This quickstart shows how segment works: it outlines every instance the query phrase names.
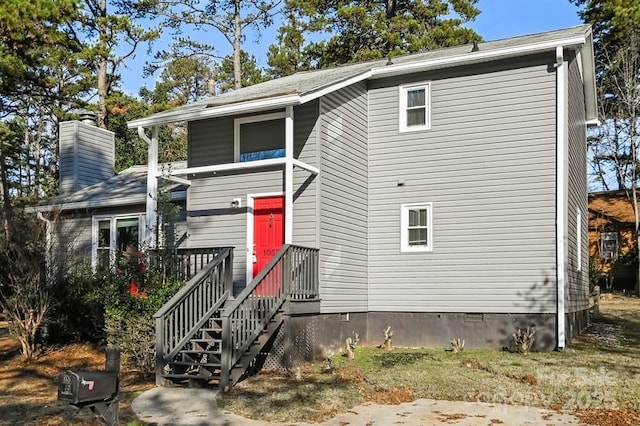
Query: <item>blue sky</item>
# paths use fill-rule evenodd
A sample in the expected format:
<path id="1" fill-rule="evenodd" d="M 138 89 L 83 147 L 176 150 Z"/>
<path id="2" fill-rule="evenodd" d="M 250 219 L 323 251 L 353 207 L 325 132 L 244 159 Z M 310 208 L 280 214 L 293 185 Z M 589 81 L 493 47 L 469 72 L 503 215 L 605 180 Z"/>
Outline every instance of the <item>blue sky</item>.
<path id="1" fill-rule="evenodd" d="M 577 14 L 578 8 L 566 0 L 479 0 L 478 5 L 481 13 L 476 20 L 468 25 L 478 33 L 486 40 L 493 40 L 541 32 L 578 25 L 582 23 Z M 143 79 L 142 72 L 146 56 L 141 49 L 136 58 L 128 63 L 129 69 L 122 72 L 123 78 L 122 88 L 127 92 L 137 94 L 140 87 L 144 85 L 153 86 L 157 74 L 152 78 Z M 277 30 L 275 26 L 262 32 L 259 37 L 249 33 L 243 47 L 257 58 L 261 65 L 266 65 L 266 55 L 267 47 L 275 41 Z M 221 40 L 219 47 L 223 54 L 231 53 L 230 45 Z"/>

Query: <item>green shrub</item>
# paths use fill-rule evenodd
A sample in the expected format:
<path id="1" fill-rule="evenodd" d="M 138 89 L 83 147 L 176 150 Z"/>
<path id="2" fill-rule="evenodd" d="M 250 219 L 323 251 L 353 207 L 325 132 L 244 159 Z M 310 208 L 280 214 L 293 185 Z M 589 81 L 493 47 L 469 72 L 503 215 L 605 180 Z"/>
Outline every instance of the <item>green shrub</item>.
<path id="1" fill-rule="evenodd" d="M 146 257 L 143 252 L 134 252 L 122 257 L 115 272 L 103 275 L 103 284 L 94 296 L 104 304 L 104 326 L 108 345 L 120 348 L 124 362 L 143 372 L 153 372 L 155 364 L 155 324 L 153 316 L 184 284 L 182 281 L 166 280 L 162 273 L 147 268 Z"/>

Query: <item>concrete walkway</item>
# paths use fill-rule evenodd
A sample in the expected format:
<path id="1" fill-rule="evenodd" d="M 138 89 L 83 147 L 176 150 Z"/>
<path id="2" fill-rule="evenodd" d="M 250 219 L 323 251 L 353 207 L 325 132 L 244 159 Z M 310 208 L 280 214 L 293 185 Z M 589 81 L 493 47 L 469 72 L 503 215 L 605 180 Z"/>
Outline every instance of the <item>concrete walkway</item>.
<path id="1" fill-rule="evenodd" d="M 492 426 L 516 426 L 579 425 L 580 421 L 575 416 L 532 407 L 482 403 L 420 399 L 415 401 L 398 405 L 387 405 L 369 404 L 356 407 L 321 424 L 327 426 L 364 425 L 448 425 L 471 426 L 481 425 Z M 307 423 L 274 423 L 250 420 L 233 414 L 227 413 L 218 408 L 215 400 L 216 392 L 211 390 L 163 387 L 146 391 L 133 401 L 132 409 L 142 422 L 160 425 L 200 425 L 225 426 L 310 425 Z"/>

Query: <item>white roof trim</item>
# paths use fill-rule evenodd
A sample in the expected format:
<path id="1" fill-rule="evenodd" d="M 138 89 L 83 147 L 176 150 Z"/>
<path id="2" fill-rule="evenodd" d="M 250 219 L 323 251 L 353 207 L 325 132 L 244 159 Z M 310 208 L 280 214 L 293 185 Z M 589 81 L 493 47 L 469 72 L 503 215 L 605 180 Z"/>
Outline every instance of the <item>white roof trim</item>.
<path id="1" fill-rule="evenodd" d="M 306 94 L 300 97 L 300 105 L 310 101 L 321 97 L 325 95 L 351 85 L 370 78 L 372 75 L 371 69 L 360 74 L 337 83 L 326 87 L 316 91 Z"/>
<path id="2" fill-rule="evenodd" d="M 77 210 L 93 208 L 121 206 L 138 204 L 143 205 L 146 198 L 143 194 L 143 196 L 128 197 L 123 199 L 107 199 L 90 201 L 63 203 L 30 207 L 26 210 L 30 212 L 44 212 L 58 210 Z"/>
<path id="3" fill-rule="evenodd" d="M 308 102 L 350 85 L 364 80 L 380 78 L 451 66 L 484 62 L 506 58 L 551 51 L 560 46 L 567 48 L 582 46 L 583 52 L 582 59 L 587 70 L 592 68 L 593 49 L 590 42 L 592 37 L 592 33 L 590 29 L 583 35 L 517 46 L 465 53 L 458 55 L 378 67 L 373 68 L 339 82 L 302 95 L 296 94 L 273 97 L 218 106 L 192 105 L 192 108 L 169 111 L 145 118 L 130 121 L 127 127 L 149 126 L 187 120 L 191 121 L 227 115 L 260 111 L 298 105 Z M 595 78 L 585 74 L 585 96 L 587 100 L 587 120 L 597 119 L 596 108 Z"/>
<path id="4" fill-rule="evenodd" d="M 128 122 L 128 128 L 145 127 L 171 123 L 186 120 L 191 121 L 238 113 L 246 113 L 268 109 L 284 108 L 286 106 L 300 104 L 300 95 L 294 94 L 254 100 L 226 105 L 208 107 L 202 104 L 202 109 L 198 108 L 181 109 L 176 111 L 168 111 L 160 116 L 152 116 L 138 119 Z"/>
<path id="5" fill-rule="evenodd" d="M 372 77 L 377 78 L 381 78 L 394 75 L 411 73 L 432 68 L 470 63 L 480 62 L 537 53 L 554 50 L 558 46 L 568 47 L 572 46 L 581 45 L 586 42 L 586 36 L 579 36 L 566 39 L 555 40 L 527 45 L 473 52 L 455 56 L 439 58 L 393 65 L 389 65 L 379 68 L 372 69 Z"/>

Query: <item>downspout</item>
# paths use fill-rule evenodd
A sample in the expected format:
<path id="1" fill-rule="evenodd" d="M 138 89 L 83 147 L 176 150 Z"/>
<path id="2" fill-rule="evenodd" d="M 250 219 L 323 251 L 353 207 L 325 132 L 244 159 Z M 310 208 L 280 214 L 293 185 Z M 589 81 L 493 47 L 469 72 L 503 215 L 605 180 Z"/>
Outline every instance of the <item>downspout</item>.
<path id="1" fill-rule="evenodd" d="M 139 137 L 148 144 L 147 186 L 146 193 L 146 222 L 144 240 L 148 248 L 156 248 L 156 228 L 157 206 L 157 198 L 158 181 L 157 177 L 158 165 L 158 126 L 153 126 L 151 139 L 147 136 L 143 127 L 139 126 L 138 131 Z"/>
<path id="2" fill-rule="evenodd" d="M 566 263 L 568 255 L 567 238 L 567 188 L 568 180 L 567 169 L 568 147 L 568 113 L 567 109 L 568 89 L 568 77 L 567 66 L 564 61 L 563 46 L 556 46 L 556 61 L 554 65 L 556 69 L 556 139 L 556 264 L 557 298 L 557 350 L 562 350 L 566 347 L 565 324 L 565 291 L 567 280 L 566 269 Z"/>

